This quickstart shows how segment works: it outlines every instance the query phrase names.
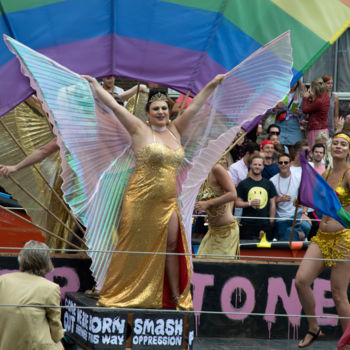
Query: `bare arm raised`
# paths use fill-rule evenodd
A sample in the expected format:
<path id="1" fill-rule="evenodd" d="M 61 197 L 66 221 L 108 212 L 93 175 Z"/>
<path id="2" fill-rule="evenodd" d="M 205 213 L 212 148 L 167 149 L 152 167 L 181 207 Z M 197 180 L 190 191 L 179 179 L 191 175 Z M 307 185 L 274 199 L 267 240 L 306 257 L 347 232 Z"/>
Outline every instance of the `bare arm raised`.
<path id="1" fill-rule="evenodd" d="M 138 85 L 136 85 L 131 88 L 121 93 L 120 96 L 123 102 L 127 100 L 131 97 L 137 93 L 137 91 Z M 139 87 L 139 92 L 148 93 L 148 89 L 146 85 L 142 84 L 140 84 Z"/>
<path id="2" fill-rule="evenodd" d="M 58 148 L 56 137 L 50 141 L 50 142 L 34 151 L 33 153 L 25 157 L 22 161 L 17 164 L 12 166 L 0 165 L 0 175 L 1 175 L 7 178 L 9 175 L 22 169 L 32 165 L 36 163 L 40 162 L 50 155 L 60 149 Z"/>
<path id="3" fill-rule="evenodd" d="M 144 127 L 144 123 L 139 119 L 133 115 L 125 108 L 117 103 L 113 97 L 97 82 L 97 80 L 89 76 L 83 75 L 82 77 L 86 79 L 90 83 L 91 83 L 95 90 L 99 98 L 104 104 L 110 108 L 119 120 L 127 130 L 132 137 L 139 132 Z"/>
<path id="4" fill-rule="evenodd" d="M 174 120 L 174 124 L 181 135 L 184 133 L 190 122 L 191 118 L 195 115 L 208 99 L 210 95 L 218 85 L 222 83 L 226 75 L 224 74 L 219 74 L 204 87 L 194 98 L 191 103 L 188 107 L 178 118 Z"/>

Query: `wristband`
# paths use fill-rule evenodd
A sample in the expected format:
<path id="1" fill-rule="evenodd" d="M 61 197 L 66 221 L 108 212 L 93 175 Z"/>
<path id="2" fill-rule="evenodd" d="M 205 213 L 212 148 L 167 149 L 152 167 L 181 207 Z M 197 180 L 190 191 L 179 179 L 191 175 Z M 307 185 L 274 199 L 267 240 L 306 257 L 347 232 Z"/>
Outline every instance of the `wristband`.
<path id="1" fill-rule="evenodd" d="M 249 208 L 251 206 L 251 202 L 249 200 L 248 204 Z"/>

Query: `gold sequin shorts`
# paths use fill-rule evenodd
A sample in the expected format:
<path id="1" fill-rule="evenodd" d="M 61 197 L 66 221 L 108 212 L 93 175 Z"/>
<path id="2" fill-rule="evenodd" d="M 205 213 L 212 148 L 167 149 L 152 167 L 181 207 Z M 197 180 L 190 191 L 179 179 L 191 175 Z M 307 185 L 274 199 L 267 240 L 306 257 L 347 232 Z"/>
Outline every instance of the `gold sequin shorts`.
<path id="1" fill-rule="evenodd" d="M 349 258 L 350 248 L 350 229 L 344 229 L 339 231 L 331 232 L 326 232 L 319 230 L 316 235 L 312 237 L 311 242 L 315 242 L 319 246 L 324 257 L 326 266 L 335 266 L 337 262 L 332 259 L 344 259 Z"/>

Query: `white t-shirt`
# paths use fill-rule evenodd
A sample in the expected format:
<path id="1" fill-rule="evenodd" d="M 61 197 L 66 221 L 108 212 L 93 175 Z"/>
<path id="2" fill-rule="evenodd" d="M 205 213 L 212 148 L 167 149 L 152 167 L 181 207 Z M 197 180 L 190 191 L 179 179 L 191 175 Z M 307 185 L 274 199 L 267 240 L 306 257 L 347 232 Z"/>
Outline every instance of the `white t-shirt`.
<path id="1" fill-rule="evenodd" d="M 287 202 L 281 202 L 277 203 L 276 208 L 276 216 L 282 218 L 292 217 L 294 214 L 295 208 L 293 204 L 295 198 L 297 198 L 300 185 L 301 177 L 301 167 L 291 167 L 291 175 L 286 178 L 281 177 L 278 173 L 269 180 L 274 184 L 278 197 L 280 197 L 284 194 L 287 194 L 291 196 L 291 200 Z M 302 208 L 299 208 L 298 211 L 302 211 Z"/>
<path id="2" fill-rule="evenodd" d="M 242 159 L 236 162 L 229 167 L 229 171 L 231 175 L 232 180 L 234 185 L 237 185 L 243 180 L 247 177 L 248 172 L 248 168 L 245 164 L 243 158 Z"/>

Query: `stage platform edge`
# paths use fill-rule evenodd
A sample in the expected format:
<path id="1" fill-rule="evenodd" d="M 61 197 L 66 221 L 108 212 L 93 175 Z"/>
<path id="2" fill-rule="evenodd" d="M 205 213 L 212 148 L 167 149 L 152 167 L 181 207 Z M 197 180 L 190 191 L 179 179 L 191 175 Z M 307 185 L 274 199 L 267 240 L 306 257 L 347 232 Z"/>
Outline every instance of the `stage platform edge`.
<path id="1" fill-rule="evenodd" d="M 142 309 L 107 309 L 96 308 L 96 299 L 86 297 L 83 293 L 79 292 L 77 293 L 66 293 L 64 301 L 65 308 L 62 311 L 63 324 L 66 336 L 87 350 L 94 349 L 98 350 L 119 349 L 174 349 L 172 350 L 193 349 L 194 331 L 195 326 L 193 313 L 186 313 L 178 311 L 162 310 L 147 311 Z M 84 307 L 90 308 L 79 308 L 79 306 Z"/>

